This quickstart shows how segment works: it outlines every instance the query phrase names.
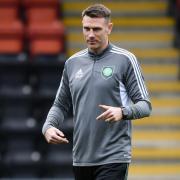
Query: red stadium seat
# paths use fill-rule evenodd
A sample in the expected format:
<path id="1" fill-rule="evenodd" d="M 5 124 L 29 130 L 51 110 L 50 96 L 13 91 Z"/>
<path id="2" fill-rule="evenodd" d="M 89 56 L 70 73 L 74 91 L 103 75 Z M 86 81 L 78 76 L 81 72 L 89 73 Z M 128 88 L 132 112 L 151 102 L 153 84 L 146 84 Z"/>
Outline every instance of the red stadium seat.
<path id="1" fill-rule="evenodd" d="M 0 54 L 18 54 L 22 52 L 23 50 L 23 42 L 24 30 L 24 26 L 22 22 L 20 20 L 18 15 L 18 11 L 20 3 L 20 0 L 0 0 Z"/>
<path id="2" fill-rule="evenodd" d="M 63 51 L 63 46 L 62 41 L 61 41 L 57 39 L 36 39 L 38 40 L 31 41 L 30 46 L 30 51 L 32 56 L 39 55 L 51 55 L 58 54 Z"/>
<path id="3" fill-rule="evenodd" d="M 22 23 L 18 18 L 18 7 L 14 6 L 8 6 L 8 2 L 11 5 L 16 3 L 19 1 L 8 1 L 10 0 L 4 1 L 0 0 L 0 6 L 3 2 L 5 6 L 1 6 L 0 9 L 0 54 L 18 54 L 22 52 L 23 48 L 23 43 L 24 27 Z"/>
<path id="4" fill-rule="evenodd" d="M 176 2 L 179 12 L 180 10 L 180 0 L 176 0 Z"/>
<path id="5" fill-rule="evenodd" d="M 23 41 L 20 39 L 16 39 L 18 38 L 14 39 L 10 38 L 11 39 L 0 39 L 0 54 L 18 54 L 22 52 L 23 50 Z"/>
<path id="6" fill-rule="evenodd" d="M 60 1 L 58 0 L 23 0 L 23 3 L 25 7 L 30 7 L 41 6 L 39 7 L 46 6 L 47 7 L 48 5 L 48 7 L 52 6 L 55 7 L 59 7 L 59 5 Z"/>
<path id="7" fill-rule="evenodd" d="M 25 15 L 27 23 L 26 34 L 27 38 L 29 42 L 29 49 L 30 55 L 34 56 L 39 55 L 57 55 L 62 52 L 63 52 L 64 48 L 64 26 L 60 20 L 59 19 L 59 12 L 60 4 L 58 0 L 24 0 L 23 3 L 25 11 Z"/>
<path id="8" fill-rule="evenodd" d="M 64 47 L 63 48 L 64 28 L 63 24 L 58 21 L 53 21 L 55 22 L 47 23 L 38 23 L 36 22 L 29 24 L 27 31 L 27 35 L 29 39 L 30 47 L 30 51 L 31 55 L 50 54 L 57 54 L 62 52 Z"/>
<path id="9" fill-rule="evenodd" d="M 10 21 L 0 21 L 0 38 L 9 38 L 7 39 L 12 38 L 22 38 L 24 34 L 24 27 L 21 21 L 15 20 L 17 21 L 8 22 Z"/>
<path id="10" fill-rule="evenodd" d="M 18 18 L 18 9 L 14 7 L 0 7 L 0 21 L 12 21 Z"/>
<path id="11" fill-rule="evenodd" d="M 0 0 L 0 6 L 18 6 L 20 2 L 20 0 Z"/>
<path id="12" fill-rule="evenodd" d="M 27 35 L 29 38 L 30 39 L 39 38 L 43 38 L 47 39 L 52 38 L 62 38 L 64 35 L 64 25 L 59 21 L 53 21 L 49 23 L 42 23 L 34 22 L 30 24 L 29 25 L 27 28 Z"/>
<path id="13" fill-rule="evenodd" d="M 0 26 L 0 54 L 18 54 L 22 52 L 23 50 L 23 40 L 24 30 L 22 23 L 19 22 L 21 21 L 14 21 L 11 23 L 6 23 L 8 22 L 2 23 L 1 21 Z"/>
<path id="14" fill-rule="evenodd" d="M 57 17 L 57 11 L 52 7 L 33 7 L 35 8 L 30 8 L 26 10 L 26 18 L 29 23 L 36 21 L 42 21 L 40 22 L 44 21 L 43 22 L 47 21 L 45 22 L 54 21 Z"/>

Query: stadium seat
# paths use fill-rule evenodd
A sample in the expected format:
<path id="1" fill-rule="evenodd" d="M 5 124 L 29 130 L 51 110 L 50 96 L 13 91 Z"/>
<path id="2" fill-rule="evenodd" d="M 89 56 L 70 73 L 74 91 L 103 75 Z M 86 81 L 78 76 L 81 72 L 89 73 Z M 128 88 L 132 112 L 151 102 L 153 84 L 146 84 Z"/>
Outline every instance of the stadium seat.
<path id="1" fill-rule="evenodd" d="M 52 95 L 56 94 L 58 88 L 61 75 L 61 74 L 56 71 L 47 71 L 47 69 L 44 69 L 46 70 L 40 72 L 38 79 L 38 88 L 37 90 L 40 94 L 54 96 Z"/>
<path id="2" fill-rule="evenodd" d="M 7 150 L 5 154 L 4 153 L 3 161 L 4 165 L 8 168 L 9 166 L 9 176 L 21 178 L 33 178 L 38 177 L 38 176 L 40 169 L 36 167 L 39 165 L 39 164 L 41 160 L 41 156 L 40 152 L 36 151 L 34 147 L 34 143 L 31 136 L 28 137 L 24 135 L 25 136 L 19 135 L 14 135 L 13 137 L 9 137 L 7 140 Z"/>
<path id="3" fill-rule="evenodd" d="M 37 38 L 38 39 L 43 39 L 41 38 L 48 39 L 54 38 L 58 39 L 63 37 L 64 35 L 64 26 L 61 22 L 54 20 L 56 21 L 54 21 L 47 23 L 42 23 L 34 22 L 30 24 L 29 25 L 27 28 L 27 36 L 31 39 Z"/>
<path id="4" fill-rule="evenodd" d="M 43 39 L 45 40 L 35 40 L 30 43 L 30 51 L 32 56 L 37 55 L 46 55 L 44 54 L 49 55 L 57 54 L 61 52 L 62 52 L 63 47 L 63 43 L 62 45 L 61 41 L 54 39 L 56 40 L 51 39 L 49 40 Z"/>
<path id="5" fill-rule="evenodd" d="M 18 6 L 20 2 L 20 0 L 0 0 L 0 6 Z"/>
<path id="6" fill-rule="evenodd" d="M 39 23 L 44 22 L 50 22 L 54 21 L 57 17 L 57 13 L 55 9 L 53 8 L 55 7 L 35 7 L 31 8 L 27 8 L 26 12 L 26 16 L 27 20 L 29 23 L 38 21 Z"/>
<path id="7" fill-rule="evenodd" d="M 1 39 L 6 37 L 9 38 L 22 38 L 24 34 L 24 27 L 22 23 L 23 22 L 16 20 L 18 21 L 7 22 L 9 21 L 0 21 L 0 37 Z"/>
<path id="8" fill-rule="evenodd" d="M 24 30 L 24 26 L 22 22 L 19 18 L 18 12 L 19 6 L 18 6 L 19 1 L 8 0 L 6 1 L 0 0 L 0 56 L 4 57 L 4 55 L 8 56 L 11 55 L 15 55 L 15 59 L 16 59 L 16 55 L 20 54 L 23 50 L 23 44 Z"/>
<path id="9" fill-rule="evenodd" d="M 10 117 L 12 118 L 4 118 L 2 121 L 1 126 L 1 130 L 4 132 L 19 132 L 17 133 L 24 132 L 29 132 L 31 133 L 37 131 L 38 127 L 36 126 L 38 125 L 36 120 L 33 118 L 25 117 L 27 118 L 19 117 L 20 118 L 16 118 Z"/>
<path id="10" fill-rule="evenodd" d="M 33 57 L 39 55 L 57 55 L 63 52 L 64 52 L 64 32 L 65 34 L 64 26 L 61 21 L 57 20 L 57 16 L 55 12 L 51 9 L 43 9 L 42 7 L 42 13 L 40 10 L 38 13 L 37 9 L 34 9 L 35 13 L 34 14 L 32 10 L 29 14 L 28 12 L 27 15 L 28 24 L 26 32 L 27 38 L 29 41 L 29 51 L 31 56 Z"/>
<path id="11" fill-rule="evenodd" d="M 60 145 L 54 146 L 56 145 L 51 145 L 50 147 L 45 155 L 46 156 L 42 159 L 44 159 L 44 163 L 49 167 L 49 165 L 68 166 L 66 165 L 72 164 L 72 155 L 70 149 L 72 148 L 70 144 L 65 144 L 67 145 Z"/>
<path id="12" fill-rule="evenodd" d="M 53 22 L 49 24 L 42 24 L 36 23 L 29 25 L 28 29 L 27 30 L 27 36 L 29 40 L 29 48 L 31 56 L 44 55 L 57 55 L 62 52 L 64 52 L 64 26 L 59 22 Z"/>
<path id="13" fill-rule="evenodd" d="M 43 7 L 41 6 L 48 6 L 51 7 L 49 6 L 58 7 L 60 2 L 59 0 L 24 0 L 23 3 L 25 7 L 30 7 L 39 6 Z"/>
<path id="14" fill-rule="evenodd" d="M 18 18 L 18 9 L 15 7 L 10 7 L 12 6 L 8 7 L 4 7 L 0 6 L 0 21 L 11 21 L 11 22 L 16 19 Z"/>
<path id="15" fill-rule="evenodd" d="M 180 11 L 180 0 L 176 0 L 177 6 Z"/>
<path id="16" fill-rule="evenodd" d="M 13 69 L 9 70 L 5 68 L 3 71 L 1 68 L 0 77 L 0 93 L 10 95 L 15 94 L 13 95 L 17 94 L 15 95 L 21 95 L 23 93 L 23 89 L 25 85 L 26 76 L 24 72 L 25 71 L 19 72 L 14 71 L 12 70 Z M 15 110 L 13 113 L 16 112 Z M 10 105 L 9 108 L 11 107 Z M 11 111 L 10 114 L 12 113 Z M 15 107 L 17 107 L 16 105 Z M 22 113 L 21 111 L 20 113 Z M 7 46 L 8 48 L 8 45 Z"/>
<path id="17" fill-rule="evenodd" d="M 0 39 L 0 54 L 10 54 L 8 55 L 13 54 L 17 54 L 22 52 L 23 50 L 23 43 L 21 39 Z"/>
<path id="18" fill-rule="evenodd" d="M 63 23 L 59 20 L 59 18 L 60 2 L 57 0 L 25 0 L 22 2 L 25 10 L 25 16 L 27 24 L 26 31 L 26 36 L 28 41 L 30 57 L 37 60 L 38 59 L 57 59 L 61 53 L 64 53 L 64 36 L 65 32 Z"/>

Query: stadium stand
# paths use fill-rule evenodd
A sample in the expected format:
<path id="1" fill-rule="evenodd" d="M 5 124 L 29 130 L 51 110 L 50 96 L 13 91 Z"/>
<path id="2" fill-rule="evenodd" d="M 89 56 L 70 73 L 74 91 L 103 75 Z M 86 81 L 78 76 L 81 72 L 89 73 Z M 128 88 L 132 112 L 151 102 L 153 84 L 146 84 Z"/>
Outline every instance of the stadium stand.
<path id="1" fill-rule="evenodd" d="M 65 46 L 64 38 L 65 34 L 64 26 L 61 20 L 61 14 L 60 10 L 61 4 L 59 0 L 30 0 L 26 1 L 16 0 L 0 0 L 0 139 L 0 178 L 36 178 L 55 177 L 55 175 L 62 176 L 73 174 L 67 169 L 59 172 L 59 166 L 53 169 L 53 157 L 56 159 L 51 150 L 47 151 L 51 146 L 49 147 L 42 136 L 41 129 L 49 109 L 52 103 L 60 81 L 64 62 Z M 71 147 L 62 150 L 70 155 L 64 156 L 64 160 L 60 163 L 63 168 L 71 165 Z M 64 167 L 66 157 L 69 159 Z M 62 171 L 65 174 L 61 175 Z"/>

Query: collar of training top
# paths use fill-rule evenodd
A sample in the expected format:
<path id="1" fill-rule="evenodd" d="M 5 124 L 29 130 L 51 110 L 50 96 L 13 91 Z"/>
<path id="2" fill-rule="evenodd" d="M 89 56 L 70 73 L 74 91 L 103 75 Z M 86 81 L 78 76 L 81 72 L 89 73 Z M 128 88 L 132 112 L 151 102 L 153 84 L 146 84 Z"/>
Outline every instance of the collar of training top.
<path id="1" fill-rule="evenodd" d="M 110 42 L 107 47 L 101 52 L 98 54 L 94 53 L 88 49 L 88 52 L 89 56 L 93 58 L 94 59 L 95 58 L 97 60 L 102 58 L 105 54 L 109 52 L 112 47 L 112 45 Z"/>

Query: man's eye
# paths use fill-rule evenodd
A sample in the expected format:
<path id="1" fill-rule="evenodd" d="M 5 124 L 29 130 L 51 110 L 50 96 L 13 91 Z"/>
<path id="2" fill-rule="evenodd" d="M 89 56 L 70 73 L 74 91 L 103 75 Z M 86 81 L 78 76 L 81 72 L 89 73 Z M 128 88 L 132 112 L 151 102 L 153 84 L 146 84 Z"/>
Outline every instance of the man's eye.
<path id="1" fill-rule="evenodd" d="M 102 30 L 99 28 L 93 28 L 93 32 L 94 30 L 96 32 Z"/>
<path id="2" fill-rule="evenodd" d="M 84 27 L 85 32 L 86 31 L 89 31 L 90 29 L 91 28 Z"/>

